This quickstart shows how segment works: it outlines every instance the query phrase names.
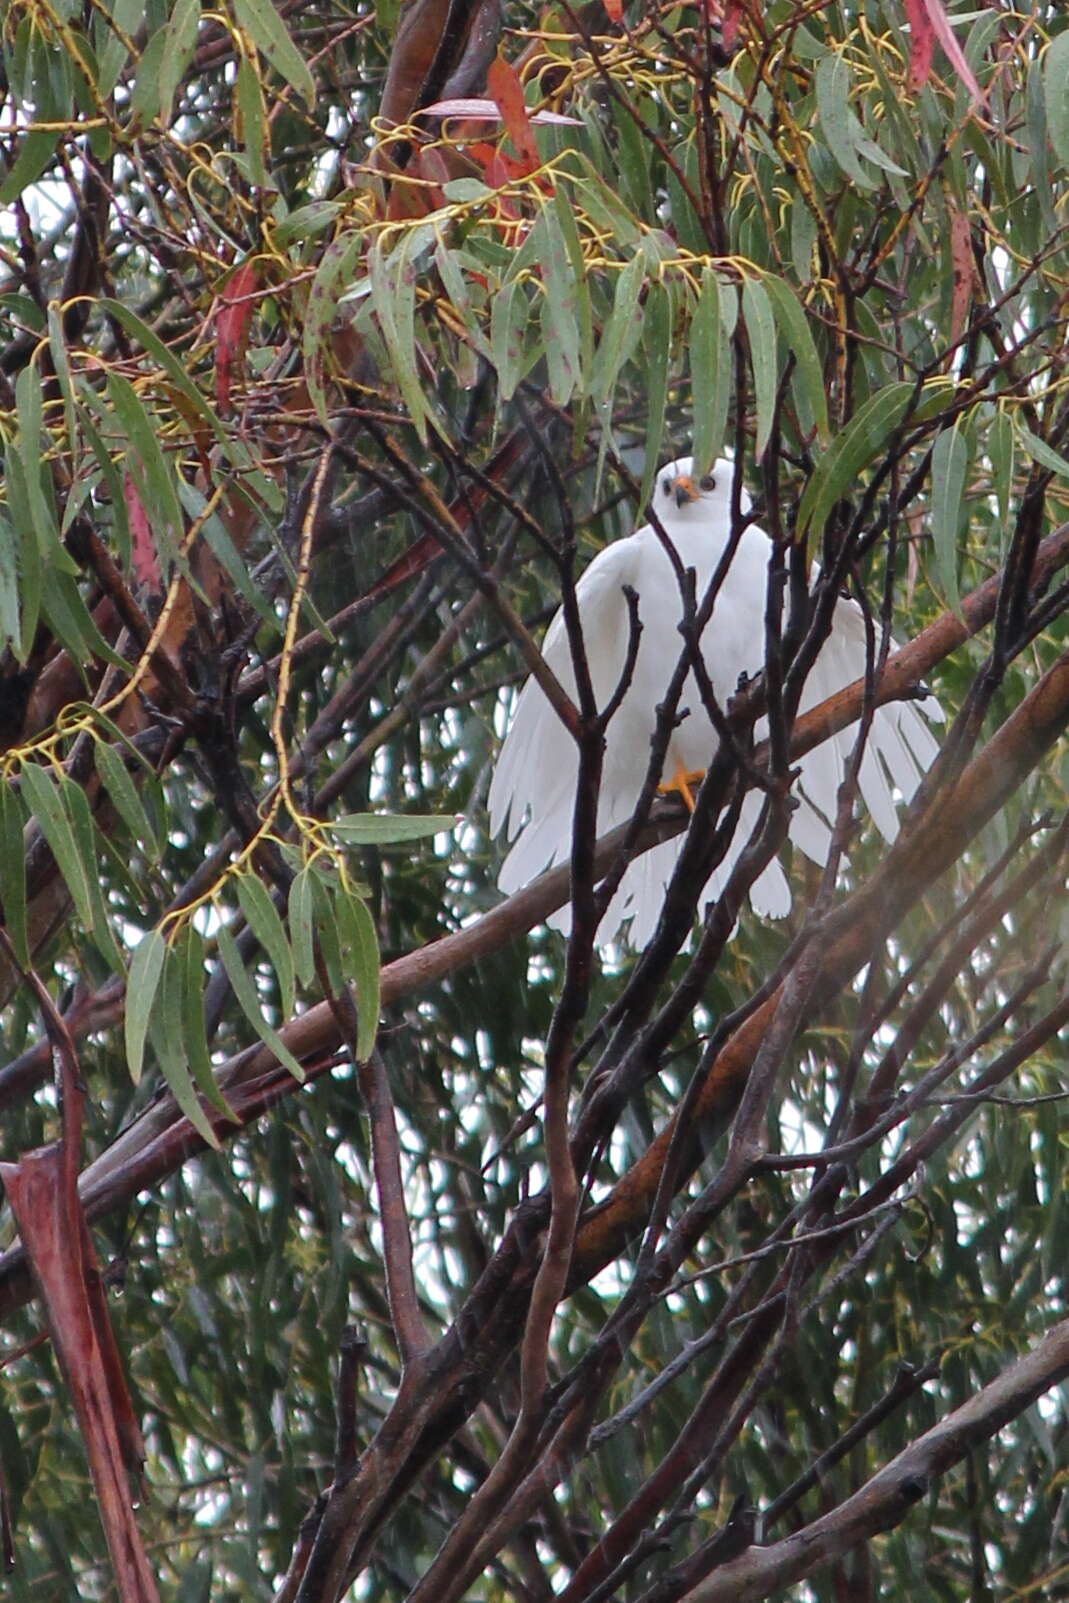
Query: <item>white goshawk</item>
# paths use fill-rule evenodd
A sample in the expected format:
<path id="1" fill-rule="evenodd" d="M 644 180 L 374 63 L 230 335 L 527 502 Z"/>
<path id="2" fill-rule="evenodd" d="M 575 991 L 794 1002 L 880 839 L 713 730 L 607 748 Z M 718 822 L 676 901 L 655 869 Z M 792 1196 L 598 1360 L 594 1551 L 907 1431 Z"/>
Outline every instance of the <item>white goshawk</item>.
<path id="1" fill-rule="evenodd" d="M 598 836 L 630 818 L 645 778 L 657 714 L 683 646 L 679 630 L 683 607 L 677 574 L 657 532 L 649 525 L 601 550 L 577 583 L 577 600 L 596 704 L 604 708 L 618 687 L 630 640 L 625 585 L 635 590 L 642 629 L 630 683 L 607 730 L 598 812 Z M 499 755 L 489 793 L 490 826 L 514 841 L 499 874 L 499 887 L 508 894 L 570 856 L 578 763 L 576 745 L 534 678 L 522 690 Z M 741 674 L 753 675 L 764 667 L 766 594 L 772 545 L 764 531 L 750 523 L 742 532 L 702 636 L 701 651 L 719 706 L 735 693 Z M 944 721 L 936 701 L 890 703 L 875 711 L 858 776 L 861 796 L 883 837 L 890 843 L 899 831 L 895 797 L 907 802 L 939 749 L 928 724 Z M 697 483 L 688 457 L 659 471 L 653 496 L 658 518 L 684 569 L 694 569 L 699 605 L 730 540 L 733 463 L 721 461 Z M 855 724 L 800 758 L 789 836 L 818 865 L 827 862 L 838 792 L 858 732 Z M 638 950 L 652 935 L 683 836 L 654 847 L 631 862 L 598 930 L 598 944 L 608 944 L 627 921 L 626 939 Z M 867 647 L 865 620 L 856 601 L 840 597 L 828 636 L 806 680 L 798 711 L 804 712 L 866 674 Z M 706 770 L 719 741 L 693 676 L 688 675 L 677 708 L 688 713 L 670 734 L 663 781 Z M 704 889 L 706 904 L 719 895 L 760 814 L 762 796 L 752 789 L 745 798 L 733 842 Z M 784 917 L 792 903 L 786 876 L 774 858 L 750 887 L 751 906 L 762 916 Z M 576 697 L 575 679 L 563 615 L 559 610 L 546 631 L 542 655 L 569 695 Z M 571 914 L 567 905 L 548 920 L 551 926 L 567 933 Z M 740 508 L 745 516 L 752 502 L 743 489 Z"/>

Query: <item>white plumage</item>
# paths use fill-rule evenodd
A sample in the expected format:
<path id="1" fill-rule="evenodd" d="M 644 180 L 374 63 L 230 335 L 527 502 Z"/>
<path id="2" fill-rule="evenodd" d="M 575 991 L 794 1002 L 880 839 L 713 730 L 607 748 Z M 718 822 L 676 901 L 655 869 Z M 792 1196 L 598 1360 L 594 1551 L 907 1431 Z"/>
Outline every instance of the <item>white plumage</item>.
<path id="1" fill-rule="evenodd" d="M 628 615 L 623 586 L 636 590 L 642 631 L 630 686 L 608 728 L 598 815 L 598 836 L 630 818 L 645 778 L 657 712 L 682 649 L 682 602 L 675 572 L 656 531 L 648 525 L 599 552 L 576 586 L 581 623 L 597 705 L 604 708 L 618 686 L 628 646 Z M 533 678 L 520 694 L 488 793 L 491 830 L 515 839 L 499 874 L 500 889 L 509 893 L 570 856 L 578 763 L 575 743 Z M 752 523 L 738 541 L 701 642 L 712 687 L 721 706 L 735 693 L 741 673 L 754 674 L 764 668 L 766 591 L 772 542 Z M 895 794 L 908 801 L 939 749 L 926 721 L 943 722 L 937 702 L 927 701 L 922 714 L 914 702 L 889 703 L 874 714 L 859 775 L 860 794 L 882 835 L 890 843 L 898 831 Z M 733 464 L 721 460 L 699 486 L 693 479 L 691 458 L 674 462 L 659 472 L 653 505 L 684 569 L 694 568 L 699 604 L 729 541 Z M 789 838 L 815 862 L 826 863 L 840 784 L 856 738 L 856 724 L 802 757 Z M 683 838 L 657 845 L 630 864 L 598 930 L 599 944 L 610 942 L 628 920 L 627 938 L 637 950 L 651 937 Z M 807 678 L 799 708 L 804 713 L 865 674 L 866 632 L 862 610 L 850 599 L 838 600 L 829 636 Z M 689 713 L 672 733 L 662 778 L 707 768 L 719 742 L 693 677 L 688 677 L 677 710 Z M 746 796 L 732 845 L 705 887 L 706 903 L 719 895 L 758 818 L 763 798 L 753 790 Z M 778 918 L 790 911 L 790 889 L 780 864 L 774 859 L 753 884 L 749 898 L 757 913 Z M 557 611 L 542 645 L 545 660 L 573 699 L 576 686 L 563 615 Z M 548 921 L 567 933 L 571 908 L 565 906 Z M 742 511 L 749 511 L 750 498 L 742 491 Z"/>

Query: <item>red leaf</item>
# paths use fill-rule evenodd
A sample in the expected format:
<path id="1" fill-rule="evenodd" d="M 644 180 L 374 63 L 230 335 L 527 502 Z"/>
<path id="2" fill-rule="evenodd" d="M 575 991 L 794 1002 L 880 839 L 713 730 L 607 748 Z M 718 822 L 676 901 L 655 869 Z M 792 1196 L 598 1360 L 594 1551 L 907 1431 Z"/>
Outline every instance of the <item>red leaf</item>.
<path id="1" fill-rule="evenodd" d="M 983 104 L 985 97 L 965 58 L 963 51 L 947 17 L 940 0 L 904 0 L 911 31 L 910 65 L 907 83 L 910 88 L 920 87 L 926 82 L 930 72 L 934 36 L 942 46 L 949 63 L 976 103 Z"/>
<path id="2" fill-rule="evenodd" d="M 164 586 L 157 550 L 149 518 L 132 475 L 126 470 L 123 476 L 123 493 L 132 539 L 131 561 L 134 574 L 137 580 L 149 594 L 156 595 L 162 594 Z"/>
<path id="3" fill-rule="evenodd" d="M 222 292 L 222 306 L 216 318 L 216 401 L 221 410 L 229 410 L 231 395 L 231 378 L 235 368 L 243 356 L 255 302 L 253 297 L 259 282 L 259 266 L 253 258 L 242 264 L 228 281 Z"/>
<path id="4" fill-rule="evenodd" d="M 725 0 L 721 25 L 721 35 L 723 48 L 728 51 L 733 48 L 738 33 L 739 25 L 743 15 L 743 7 L 742 0 Z"/>
<path id="5" fill-rule="evenodd" d="M 970 221 L 968 215 L 950 205 L 950 245 L 953 271 L 951 301 L 951 321 L 950 340 L 953 345 L 964 332 L 968 310 L 972 297 L 974 282 L 974 267 Z"/>
<path id="6" fill-rule="evenodd" d="M 0 1164 L 0 1177 L 45 1308 L 55 1353 L 66 1382 L 85 1445 L 94 1485 L 97 1506 L 112 1559 L 118 1598 L 158 1603 L 158 1593 L 134 1519 L 127 1475 L 139 1473 L 143 1450 L 102 1293 L 82 1210 L 75 1190 L 64 1183 L 65 1156 L 58 1144 L 26 1154 L 17 1164 Z"/>
<path id="7" fill-rule="evenodd" d="M 910 29 L 910 56 L 906 87 L 912 92 L 924 86 L 930 75 L 934 45 L 934 34 L 925 5 L 924 0 L 903 0 Z"/>
<path id="8" fill-rule="evenodd" d="M 499 55 L 490 65 L 487 76 L 487 87 L 490 95 L 500 110 L 508 134 L 526 172 L 534 171 L 541 163 L 525 102 L 522 83 L 514 67 Z"/>

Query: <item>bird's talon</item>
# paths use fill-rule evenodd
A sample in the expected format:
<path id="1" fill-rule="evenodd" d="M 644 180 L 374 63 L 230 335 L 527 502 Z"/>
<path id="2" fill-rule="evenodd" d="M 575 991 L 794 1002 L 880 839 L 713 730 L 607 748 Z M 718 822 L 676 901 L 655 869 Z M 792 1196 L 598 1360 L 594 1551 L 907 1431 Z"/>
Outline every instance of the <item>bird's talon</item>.
<path id="1" fill-rule="evenodd" d="M 688 771 L 678 767 L 670 780 L 661 782 L 658 787 L 658 791 L 663 794 L 678 794 L 689 812 L 693 813 L 695 806 L 693 788 L 700 784 L 705 776 L 705 770 Z"/>

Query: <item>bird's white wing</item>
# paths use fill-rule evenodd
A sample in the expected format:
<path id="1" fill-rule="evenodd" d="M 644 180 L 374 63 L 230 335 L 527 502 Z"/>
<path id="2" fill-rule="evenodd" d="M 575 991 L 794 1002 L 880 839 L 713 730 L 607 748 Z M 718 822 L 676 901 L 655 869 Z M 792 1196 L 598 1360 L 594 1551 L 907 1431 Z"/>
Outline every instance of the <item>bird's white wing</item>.
<path id="1" fill-rule="evenodd" d="M 488 799 L 491 833 L 505 829 L 507 839 L 517 838 L 498 876 L 501 888 L 508 893 L 570 855 L 578 764 L 576 745 L 534 678 L 523 687 L 495 768 Z M 605 548 L 589 566 L 576 586 L 584 641 L 597 703 L 602 707 L 613 694 L 627 655 L 628 615 L 623 586 L 633 583 L 639 555 L 634 535 Z M 563 613 L 558 611 L 548 628 L 541 652 L 568 695 L 575 697 L 576 685 Z M 616 792 L 605 798 L 598 829 L 610 827 L 630 812 Z M 638 795 L 639 775 L 630 807 Z M 619 817 L 605 817 L 607 811 L 619 812 Z"/>
<path id="2" fill-rule="evenodd" d="M 875 710 L 859 772 L 859 787 L 864 803 L 885 840 L 894 841 L 899 828 L 895 791 L 902 802 L 910 800 L 939 749 L 927 721 L 943 722 L 943 712 L 934 699 L 920 706 L 912 702 L 893 702 Z M 868 649 L 865 617 L 855 601 L 843 598 L 837 603 L 832 629 L 807 679 L 799 710 L 805 712 L 865 675 Z M 799 788 L 803 802 L 809 801 L 825 821 L 834 821 L 838 790 L 859 729 L 856 722 L 802 758 Z M 806 830 L 812 828 L 812 808 L 807 818 L 803 804 L 792 823 L 791 839 L 818 862 L 827 860 L 828 836 L 807 838 Z"/>

